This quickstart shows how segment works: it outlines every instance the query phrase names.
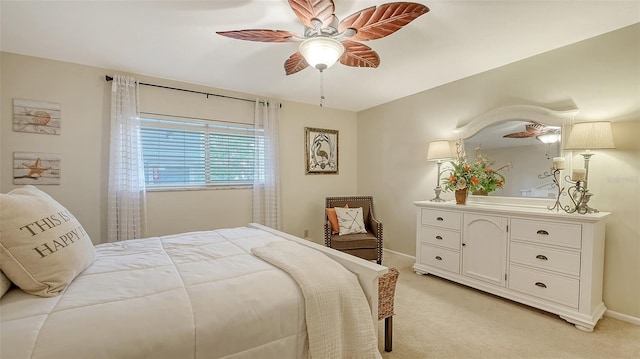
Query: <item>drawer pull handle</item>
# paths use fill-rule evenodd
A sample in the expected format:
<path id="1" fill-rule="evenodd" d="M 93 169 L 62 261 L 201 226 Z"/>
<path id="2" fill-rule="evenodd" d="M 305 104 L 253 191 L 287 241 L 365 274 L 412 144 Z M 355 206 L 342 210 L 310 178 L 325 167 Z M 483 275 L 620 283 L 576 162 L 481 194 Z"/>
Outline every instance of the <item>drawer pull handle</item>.
<path id="1" fill-rule="evenodd" d="M 442 257 L 438 256 L 436 256 L 435 259 L 441 261 L 442 259 Z"/>
<path id="2" fill-rule="evenodd" d="M 549 232 L 545 230 L 539 230 L 538 229 L 537 234 L 542 235 L 549 235 Z"/>
<path id="3" fill-rule="evenodd" d="M 535 285 L 542 288 L 547 288 L 547 287 L 544 283 L 540 282 L 536 282 Z"/>
<path id="4" fill-rule="evenodd" d="M 436 220 L 439 221 L 443 221 L 445 220 L 441 217 L 437 217 Z"/>
<path id="5" fill-rule="evenodd" d="M 549 259 L 545 256 L 543 255 L 537 255 L 536 258 L 541 260 L 545 260 L 545 261 Z"/>
<path id="6" fill-rule="evenodd" d="M 437 240 L 442 240 L 443 238 L 443 237 L 439 235 L 435 237 Z"/>

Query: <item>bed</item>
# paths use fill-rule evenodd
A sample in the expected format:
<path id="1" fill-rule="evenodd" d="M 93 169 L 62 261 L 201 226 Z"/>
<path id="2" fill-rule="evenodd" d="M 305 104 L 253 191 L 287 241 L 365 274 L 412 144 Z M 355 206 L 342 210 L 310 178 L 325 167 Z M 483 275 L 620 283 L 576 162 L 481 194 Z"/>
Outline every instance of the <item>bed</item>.
<path id="1" fill-rule="evenodd" d="M 388 270 L 381 266 L 257 224 L 242 227 L 132 240 L 95 246 L 95 260 L 56 295 L 47 297 L 33 295 L 13 286 L 0 300 L 0 357 L 9 359 L 18 358 L 312 358 L 331 357 L 380 358 L 377 346 L 377 279 Z M 350 280 L 346 294 L 328 304 L 323 298 L 334 291 L 336 273 Z"/>

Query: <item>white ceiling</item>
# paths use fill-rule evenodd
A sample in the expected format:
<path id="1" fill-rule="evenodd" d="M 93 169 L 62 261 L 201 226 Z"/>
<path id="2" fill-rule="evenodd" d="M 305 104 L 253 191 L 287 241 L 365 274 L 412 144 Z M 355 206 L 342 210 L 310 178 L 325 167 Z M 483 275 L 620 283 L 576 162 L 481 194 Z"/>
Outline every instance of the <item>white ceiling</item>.
<path id="1" fill-rule="evenodd" d="M 289 77 L 284 74 L 283 62 L 298 49 L 296 43 L 264 43 L 236 40 L 216 35 L 216 31 L 248 29 L 278 29 L 301 33 L 303 28 L 285 0 L 166 1 L 1 1 L 1 50 L 16 53 L 129 72 L 304 103 L 319 104 L 321 75 L 311 67 Z M 352 68 L 338 64 L 324 72 L 325 107 L 359 111 L 607 32 L 640 22 L 640 1 L 529 1 L 517 0 L 485 1 L 427 0 L 422 2 L 432 10 L 389 37 L 365 43 L 380 54 L 381 62 L 379 68 Z M 363 8 L 393 0 L 335 0 L 337 17 L 341 19 Z"/>

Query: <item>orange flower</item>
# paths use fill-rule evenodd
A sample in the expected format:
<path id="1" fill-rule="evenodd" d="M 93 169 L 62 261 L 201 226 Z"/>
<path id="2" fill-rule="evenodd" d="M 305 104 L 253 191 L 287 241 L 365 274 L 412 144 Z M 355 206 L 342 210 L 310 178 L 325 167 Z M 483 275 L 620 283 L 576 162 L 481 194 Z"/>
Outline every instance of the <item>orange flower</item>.
<path id="1" fill-rule="evenodd" d="M 475 185 L 476 184 L 480 181 L 479 180 L 477 177 L 472 177 L 470 181 Z"/>

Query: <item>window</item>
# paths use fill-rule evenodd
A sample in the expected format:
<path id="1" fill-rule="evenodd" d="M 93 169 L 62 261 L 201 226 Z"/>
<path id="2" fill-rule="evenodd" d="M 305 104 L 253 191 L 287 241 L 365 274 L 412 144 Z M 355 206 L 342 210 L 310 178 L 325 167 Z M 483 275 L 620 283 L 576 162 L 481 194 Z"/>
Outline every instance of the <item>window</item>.
<path id="1" fill-rule="evenodd" d="M 263 138 L 251 125 L 187 119 L 161 119 L 141 118 L 141 132 L 145 178 L 146 185 L 150 188 L 189 188 L 211 186 L 253 185 L 256 154 L 255 150 L 256 134 L 259 141 Z"/>

